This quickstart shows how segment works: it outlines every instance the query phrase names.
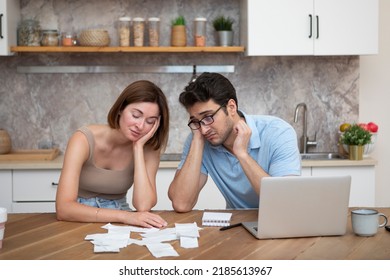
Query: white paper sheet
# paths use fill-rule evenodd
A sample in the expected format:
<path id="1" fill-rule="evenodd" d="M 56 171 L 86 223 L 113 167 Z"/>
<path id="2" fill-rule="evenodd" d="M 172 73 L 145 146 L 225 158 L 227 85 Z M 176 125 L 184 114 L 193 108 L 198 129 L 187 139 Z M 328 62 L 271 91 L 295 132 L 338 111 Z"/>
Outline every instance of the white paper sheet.
<path id="1" fill-rule="evenodd" d="M 181 236 L 180 239 L 180 246 L 183 248 L 195 248 L 199 247 L 198 242 L 198 238 L 193 237 L 189 237 Z"/>
<path id="2" fill-rule="evenodd" d="M 196 237 L 196 238 L 200 236 L 199 233 L 198 227 L 196 223 L 196 222 L 192 223 L 187 223 L 181 224 L 175 223 L 176 232 L 177 236 L 182 237 L 182 236 L 189 237 Z"/>
<path id="3" fill-rule="evenodd" d="M 94 252 L 119 252 L 120 249 L 126 247 L 128 243 L 129 235 L 128 233 L 101 233 L 97 234 L 95 234 L 87 235 L 84 239 L 89 240 L 94 244 Z"/>
<path id="4" fill-rule="evenodd" d="M 99 245 L 95 245 L 94 248 L 94 253 L 102 253 L 107 252 L 105 253 L 110 252 L 117 253 L 121 250 L 119 248 L 112 246 L 108 246 L 104 245 L 104 246 Z"/>
<path id="5" fill-rule="evenodd" d="M 157 258 L 171 256 L 180 256 L 170 243 L 154 243 L 152 244 L 148 244 L 146 245 L 148 249 L 152 254 L 153 256 Z"/>
<path id="6" fill-rule="evenodd" d="M 160 230 L 157 228 L 146 228 L 131 226 L 125 226 L 113 225 L 110 223 L 107 224 L 101 227 L 108 230 L 108 232 L 143 232 L 141 233 L 150 232 L 156 232 Z"/>

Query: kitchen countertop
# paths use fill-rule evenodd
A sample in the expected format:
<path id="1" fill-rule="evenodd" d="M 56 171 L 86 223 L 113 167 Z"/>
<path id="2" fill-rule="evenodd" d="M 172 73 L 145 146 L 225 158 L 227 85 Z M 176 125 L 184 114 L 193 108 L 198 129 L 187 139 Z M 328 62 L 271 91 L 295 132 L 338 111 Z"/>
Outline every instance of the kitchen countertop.
<path id="1" fill-rule="evenodd" d="M 0 170 L 23 169 L 61 169 L 63 161 L 63 155 L 59 155 L 58 157 L 53 160 L 49 160 L 17 161 L 0 161 Z M 335 159 L 333 160 L 302 160 L 302 167 L 331 167 L 354 166 L 373 166 L 377 164 L 377 160 L 370 157 L 367 157 L 362 160 Z M 165 169 L 176 169 L 180 161 L 174 160 L 163 160 L 166 158 L 163 157 L 160 163 L 160 168 Z"/>

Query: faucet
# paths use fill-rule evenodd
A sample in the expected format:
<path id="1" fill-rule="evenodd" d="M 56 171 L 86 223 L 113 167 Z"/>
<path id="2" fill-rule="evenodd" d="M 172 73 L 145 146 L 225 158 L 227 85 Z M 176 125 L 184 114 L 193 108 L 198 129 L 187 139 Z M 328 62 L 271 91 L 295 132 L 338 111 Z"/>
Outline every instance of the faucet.
<path id="1" fill-rule="evenodd" d="M 193 65 L 193 73 L 191 78 L 189 82 L 190 83 L 195 81 L 197 77 L 197 72 L 196 65 Z"/>
<path id="2" fill-rule="evenodd" d="M 305 103 L 300 103 L 296 106 L 295 111 L 294 118 L 294 122 L 297 123 L 298 119 L 298 114 L 301 107 L 303 108 L 303 115 L 304 119 L 303 126 L 303 134 L 301 138 L 300 152 L 304 154 L 308 153 L 307 152 L 308 146 L 315 146 L 317 145 L 316 138 L 316 132 L 313 140 L 310 140 L 307 135 L 307 107 Z"/>

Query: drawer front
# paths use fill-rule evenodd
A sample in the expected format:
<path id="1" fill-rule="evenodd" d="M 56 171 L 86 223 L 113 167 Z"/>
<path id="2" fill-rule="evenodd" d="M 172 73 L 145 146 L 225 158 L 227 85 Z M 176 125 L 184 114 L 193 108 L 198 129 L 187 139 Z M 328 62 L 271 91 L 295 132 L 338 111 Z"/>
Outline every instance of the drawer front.
<path id="1" fill-rule="evenodd" d="M 55 213 L 55 202 L 53 201 L 51 202 L 13 202 L 12 205 L 12 213 Z"/>
<path id="2" fill-rule="evenodd" d="M 31 201 L 29 202 L 38 201 L 55 201 L 56 193 L 60 175 L 61 170 L 13 170 L 13 201 Z"/>

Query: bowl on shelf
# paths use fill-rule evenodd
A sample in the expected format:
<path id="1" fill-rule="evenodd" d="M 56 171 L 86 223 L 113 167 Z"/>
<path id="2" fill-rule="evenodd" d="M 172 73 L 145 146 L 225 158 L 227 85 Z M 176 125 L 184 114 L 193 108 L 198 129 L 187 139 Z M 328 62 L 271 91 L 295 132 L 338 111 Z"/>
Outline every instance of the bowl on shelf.
<path id="1" fill-rule="evenodd" d="M 88 30 L 84 30 L 80 33 L 79 40 L 81 46 L 98 46 L 100 47 L 109 46 L 110 42 L 110 38 L 107 30 L 101 29 L 86 29 Z"/>

